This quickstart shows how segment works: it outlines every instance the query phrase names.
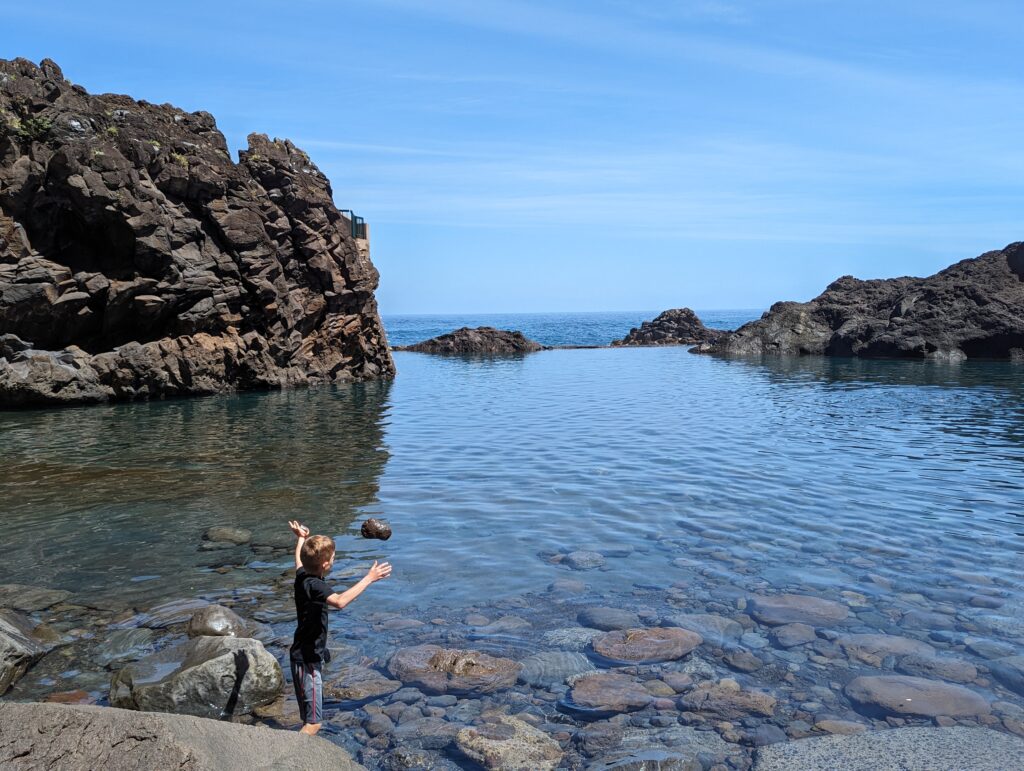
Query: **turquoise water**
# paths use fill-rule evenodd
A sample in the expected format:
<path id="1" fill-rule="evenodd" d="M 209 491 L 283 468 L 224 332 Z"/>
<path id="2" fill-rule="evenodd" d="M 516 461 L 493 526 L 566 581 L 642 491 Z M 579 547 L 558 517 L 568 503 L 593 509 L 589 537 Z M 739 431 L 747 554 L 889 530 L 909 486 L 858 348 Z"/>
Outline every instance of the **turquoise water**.
<path id="1" fill-rule="evenodd" d="M 753 593 L 789 591 L 838 599 L 856 610 L 851 629 L 914 636 L 983 664 L 966 644 L 979 639 L 1024 652 L 1024 366 L 1005 363 L 878 362 L 834 359 L 724 360 L 690 354 L 683 348 L 549 350 L 521 358 L 467 359 L 397 353 L 398 378 L 392 383 L 77 409 L 0 413 L 1 493 L 5 530 L 0 582 L 39 583 L 73 591 L 71 602 L 106 623 L 133 624 L 161 602 L 199 597 L 232 602 L 243 615 L 268 623 L 279 640 L 290 634 L 289 518 L 335 536 L 339 552 L 333 580 L 341 584 L 376 559 L 390 559 L 396 571 L 335 619 L 335 634 L 370 659 L 383 662 L 397 646 L 427 639 L 458 642 L 517 657 L 536 649 L 544 631 L 574 625 L 580 603 L 646 608 L 656 617 L 683 607 L 689 612 L 735 613 L 738 600 Z M 92 663 L 103 638 L 99 631 L 79 636 L 72 666 L 39 664 L 12 692 L 18 699 L 81 686 L 102 700 L 108 673 Z M 476 610 L 494 617 L 510 610 L 531 619 L 531 629 L 475 634 L 459 620 Z M 203 532 L 214 524 L 251 529 L 251 544 L 221 550 L 203 550 Z M 587 591 L 574 604 L 551 600 L 546 587 L 564 576 L 584 580 Z M 359 538 L 359 523 L 369 515 L 390 520 L 395 536 L 386 543 Z M 604 554 L 605 565 L 583 572 L 570 569 L 563 555 L 582 548 Z M 404 633 L 383 631 L 379 624 L 393 615 L 424 621 L 425 628 Z M 974 684 L 992 699 L 1021 703 L 1002 688 Z M 77 622 L 57 619 L 71 635 Z"/>

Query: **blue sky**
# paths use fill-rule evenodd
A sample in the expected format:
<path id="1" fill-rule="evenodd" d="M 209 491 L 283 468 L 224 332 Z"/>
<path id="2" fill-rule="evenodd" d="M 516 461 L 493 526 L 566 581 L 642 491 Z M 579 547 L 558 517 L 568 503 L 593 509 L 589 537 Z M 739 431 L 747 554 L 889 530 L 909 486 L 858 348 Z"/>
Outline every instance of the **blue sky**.
<path id="1" fill-rule="evenodd" d="M 864 278 L 929 274 L 952 262 L 1024 238 L 1024 78 L 1019 45 L 1024 5 L 1011 1 L 669 0 L 322 0 L 147 3 L 38 1 L 5 7 L 4 57 L 54 58 L 70 79 L 95 93 L 111 91 L 212 113 L 235 151 L 251 131 L 291 139 L 306 150 L 333 182 L 336 203 L 368 218 L 373 258 L 382 275 L 378 297 L 384 314 L 582 310 L 761 308 L 779 299 L 809 300 L 842 273 Z"/>

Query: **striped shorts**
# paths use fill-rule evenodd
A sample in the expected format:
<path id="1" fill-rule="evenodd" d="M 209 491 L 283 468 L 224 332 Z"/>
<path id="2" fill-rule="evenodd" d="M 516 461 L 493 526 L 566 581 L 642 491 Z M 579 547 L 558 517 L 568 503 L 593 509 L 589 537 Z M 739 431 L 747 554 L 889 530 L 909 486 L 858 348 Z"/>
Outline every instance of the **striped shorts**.
<path id="1" fill-rule="evenodd" d="M 318 724 L 322 723 L 323 702 L 321 664 L 308 664 L 291 659 L 291 672 L 301 719 L 304 724 Z"/>

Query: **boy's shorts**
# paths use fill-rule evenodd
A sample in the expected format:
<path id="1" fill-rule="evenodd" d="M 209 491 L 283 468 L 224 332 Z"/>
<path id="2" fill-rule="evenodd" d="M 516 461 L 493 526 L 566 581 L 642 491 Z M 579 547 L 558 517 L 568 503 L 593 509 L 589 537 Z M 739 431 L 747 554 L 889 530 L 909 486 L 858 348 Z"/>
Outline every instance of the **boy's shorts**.
<path id="1" fill-rule="evenodd" d="M 323 702 L 321 664 L 308 664 L 291 660 L 291 671 L 301 719 L 304 724 L 320 724 L 322 720 Z"/>

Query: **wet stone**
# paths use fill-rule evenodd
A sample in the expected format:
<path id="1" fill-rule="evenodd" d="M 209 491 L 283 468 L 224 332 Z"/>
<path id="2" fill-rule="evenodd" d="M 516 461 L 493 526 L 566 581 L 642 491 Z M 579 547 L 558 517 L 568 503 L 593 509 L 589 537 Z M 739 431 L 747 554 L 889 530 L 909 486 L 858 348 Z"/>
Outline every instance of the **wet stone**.
<path id="1" fill-rule="evenodd" d="M 764 665 L 763 661 L 749 652 L 744 650 L 737 650 L 726 654 L 724 658 L 725 662 L 733 669 L 745 673 L 750 673 L 761 669 Z"/>
<path id="2" fill-rule="evenodd" d="M 891 655 L 900 656 L 912 654 L 927 656 L 933 655 L 935 651 L 932 647 L 926 643 L 909 638 L 895 635 L 873 634 L 852 634 L 840 636 L 836 641 L 843 651 L 850 659 L 876 667 L 880 667 L 884 659 Z"/>
<path id="3" fill-rule="evenodd" d="M 928 656 L 913 654 L 899 659 L 896 667 L 897 671 L 903 674 L 928 678 L 936 678 L 961 683 L 969 683 L 976 679 L 978 672 L 976 667 L 969 662 L 957 658 L 936 656 Z"/>
<path id="4" fill-rule="evenodd" d="M 32 636 L 32 624 L 23 616 L 10 610 L 0 610 L 0 695 L 6 692 L 11 685 L 25 674 L 28 668 L 46 654 L 48 648 Z"/>
<path id="5" fill-rule="evenodd" d="M 826 626 L 845 620 L 849 614 L 847 607 L 837 602 L 813 596 L 790 594 L 768 596 L 748 596 L 747 612 L 760 623 L 772 626 L 779 626 L 792 623 L 802 623 L 814 626 Z"/>
<path id="6" fill-rule="evenodd" d="M 509 659 L 494 657 L 474 650 L 447 649 L 428 644 L 401 649 L 394 654 L 388 663 L 388 669 L 393 676 L 404 683 L 415 685 L 429 694 L 471 692 L 489 693 L 514 686 L 521 665 Z"/>
<path id="7" fill-rule="evenodd" d="M 21 584 L 2 584 L 0 588 L 0 608 L 7 608 L 25 612 L 35 612 L 43 610 L 65 601 L 73 595 L 68 591 Z"/>
<path id="8" fill-rule="evenodd" d="M 704 767 L 700 760 L 688 754 L 684 754 L 665 749 L 649 749 L 622 755 L 616 755 L 608 759 L 603 759 L 587 767 L 587 771 L 649 771 L 653 769 L 660 771 L 701 771 Z"/>
<path id="9" fill-rule="evenodd" d="M 996 680 L 1009 690 L 1024 697 L 1024 655 L 996 659 L 989 662 L 989 667 Z"/>
<path id="10" fill-rule="evenodd" d="M 576 619 L 582 626 L 605 631 L 621 630 L 635 628 L 640 626 L 640 620 L 637 614 L 620 608 L 604 607 L 595 607 L 581 610 Z"/>
<path id="11" fill-rule="evenodd" d="M 976 716 L 988 714 L 990 710 L 988 702 L 980 695 L 961 686 L 911 676 L 866 676 L 856 678 L 847 685 L 844 692 L 862 714 L 870 716 L 880 715 L 903 716 Z"/>
<path id="12" fill-rule="evenodd" d="M 252 531 L 245 529 L 226 526 L 215 526 L 207 529 L 204 533 L 203 538 L 205 541 L 227 543 L 238 545 L 244 545 L 250 543 L 252 536 Z"/>
<path id="13" fill-rule="evenodd" d="M 244 620 L 233 611 L 228 608 L 218 605 L 209 605 L 197 610 L 188 623 L 187 631 L 188 637 L 207 636 L 220 636 L 243 637 L 248 636 L 248 628 Z"/>
<path id="14" fill-rule="evenodd" d="M 361 701 L 391 694 L 399 690 L 402 684 L 398 681 L 389 679 L 377 671 L 363 666 L 354 665 L 343 667 L 337 676 L 324 684 L 324 695 L 329 698 L 344 701 Z"/>
<path id="15" fill-rule="evenodd" d="M 554 771 L 562 757 L 563 753 L 559 743 L 543 732 L 516 717 L 500 715 L 490 722 L 464 728 L 456 734 L 455 741 L 458 747 L 466 756 L 486 769 L 496 769 L 511 771 Z"/>
<path id="16" fill-rule="evenodd" d="M 769 643 L 768 639 L 756 633 L 749 632 L 743 634 L 740 639 L 740 644 L 750 649 L 755 650 L 768 647 Z"/>
<path id="17" fill-rule="evenodd" d="M 522 666 L 518 677 L 519 681 L 536 688 L 549 688 L 556 685 L 562 685 L 570 677 L 594 670 L 594 666 L 586 656 L 580 653 L 565 651 L 552 651 L 535 654 L 527 657 L 520 662 Z"/>
<path id="18" fill-rule="evenodd" d="M 726 720 L 734 720 L 753 715 L 769 717 L 774 714 L 776 699 L 769 694 L 760 691 L 746 690 L 734 681 L 726 679 L 716 683 L 702 683 L 681 697 L 680 702 L 682 710 L 700 713 Z"/>
<path id="19" fill-rule="evenodd" d="M 850 735 L 864 732 L 868 730 L 869 726 L 858 722 L 842 720 L 826 719 L 813 724 L 815 729 L 831 734 L 842 735 Z"/>
<path id="20" fill-rule="evenodd" d="M 449 746 L 462 726 L 437 717 L 423 717 L 402 723 L 396 727 L 392 733 L 393 738 L 396 745 L 418 749 L 435 750 L 441 750 Z"/>
<path id="21" fill-rule="evenodd" d="M 650 663 L 674 660 L 684 657 L 701 644 L 702 638 L 698 634 L 682 628 L 655 627 L 611 631 L 594 638 L 592 645 L 593 651 L 608 661 L 623 663 Z"/>
<path id="22" fill-rule="evenodd" d="M 97 663 L 103 666 L 108 667 L 118 662 L 137 660 L 153 652 L 155 633 L 150 628 L 137 628 L 132 629 L 115 630 L 99 638 L 96 651 L 93 656 Z"/>
<path id="23" fill-rule="evenodd" d="M 806 624 L 798 623 L 793 623 L 774 628 L 769 635 L 772 642 L 778 647 L 786 649 L 806 644 L 817 639 L 814 628 Z"/>
<path id="24" fill-rule="evenodd" d="M 567 705 L 575 711 L 580 711 L 598 716 L 605 716 L 615 713 L 624 713 L 644 708 L 652 701 L 652 697 L 634 678 L 624 674 L 603 672 L 584 675 L 574 680 Z"/>
<path id="25" fill-rule="evenodd" d="M 678 627 L 692 631 L 701 636 L 705 643 L 717 647 L 722 647 L 738 643 L 743 634 L 743 629 L 739 623 L 728 618 L 711 614 L 678 614 L 665 619 L 664 625 Z"/>
<path id="26" fill-rule="evenodd" d="M 575 570 L 582 571 L 594 569 L 604 566 L 606 561 L 604 556 L 598 552 L 590 551 L 575 551 L 567 554 L 564 558 L 563 563 Z"/>
<path id="27" fill-rule="evenodd" d="M 547 587 L 547 591 L 551 593 L 564 594 L 583 594 L 586 590 L 586 584 L 582 581 L 566 578 L 559 578 L 554 581 Z"/>
<path id="28" fill-rule="evenodd" d="M 954 617 L 943 614 L 917 610 L 913 610 L 905 614 L 900 621 L 900 626 L 907 629 L 924 630 L 951 630 L 955 628 L 955 621 Z"/>

